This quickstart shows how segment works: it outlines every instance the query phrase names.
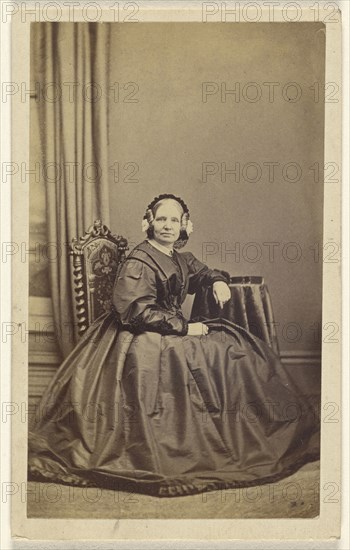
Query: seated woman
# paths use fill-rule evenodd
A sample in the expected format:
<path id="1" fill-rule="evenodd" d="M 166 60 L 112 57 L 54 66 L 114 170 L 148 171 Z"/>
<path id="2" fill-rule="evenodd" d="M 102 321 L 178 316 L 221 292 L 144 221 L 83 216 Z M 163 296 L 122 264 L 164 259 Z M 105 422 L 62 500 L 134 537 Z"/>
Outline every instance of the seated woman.
<path id="1" fill-rule="evenodd" d="M 191 294 L 204 285 L 211 286 L 216 300 L 221 307 L 230 297 L 228 273 L 210 269 L 188 252 L 177 252 L 187 241 L 192 228 L 188 208 L 182 199 L 168 194 L 155 198 L 147 208 L 142 225 L 148 238 L 132 250 L 117 274 L 113 298 L 114 310 L 100 318 L 92 325 L 60 368 L 42 400 L 36 425 L 30 436 L 29 470 L 32 477 L 63 483 L 104 486 L 111 489 L 126 489 L 161 496 L 176 496 L 223 488 L 248 486 L 275 481 L 289 475 L 308 461 L 315 460 L 319 457 L 318 424 L 316 415 L 307 399 L 298 394 L 280 361 L 267 344 L 234 323 L 221 319 L 187 322 L 180 308 L 187 294 Z"/>

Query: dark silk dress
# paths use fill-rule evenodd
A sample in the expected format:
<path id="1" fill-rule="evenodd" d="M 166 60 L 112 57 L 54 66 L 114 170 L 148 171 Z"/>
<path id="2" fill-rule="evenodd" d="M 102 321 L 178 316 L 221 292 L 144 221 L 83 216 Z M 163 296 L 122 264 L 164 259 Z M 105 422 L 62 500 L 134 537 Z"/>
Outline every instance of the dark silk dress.
<path id="1" fill-rule="evenodd" d="M 319 458 L 319 427 L 317 413 L 307 398 L 299 395 L 281 362 L 268 345 L 241 327 L 223 319 L 205 320 L 211 331 L 205 336 L 187 336 L 187 322 L 180 309 L 187 294 L 218 280 L 228 281 L 227 273 L 210 269 L 188 252 L 175 252 L 171 258 L 145 241 L 131 252 L 120 270 L 114 289 L 114 310 L 95 321 L 60 368 L 41 401 L 35 426 L 29 437 L 29 478 L 72 484 L 99 486 L 114 489 L 137 491 L 160 496 L 177 496 L 224 488 L 249 486 L 276 481 L 291 474 L 307 462 Z"/>

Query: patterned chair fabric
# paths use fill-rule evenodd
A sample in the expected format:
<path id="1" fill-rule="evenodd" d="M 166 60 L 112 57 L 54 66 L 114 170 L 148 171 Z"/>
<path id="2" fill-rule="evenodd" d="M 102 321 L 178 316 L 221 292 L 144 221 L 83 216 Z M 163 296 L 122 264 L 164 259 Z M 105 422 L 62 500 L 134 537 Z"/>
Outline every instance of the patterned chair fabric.
<path id="1" fill-rule="evenodd" d="M 73 239 L 69 251 L 71 259 L 71 272 L 74 301 L 75 333 L 77 337 L 82 336 L 93 321 L 111 309 L 112 305 L 111 297 L 118 268 L 125 259 L 125 254 L 128 249 L 128 241 L 120 235 L 113 235 L 107 226 L 103 224 L 101 220 L 97 220 L 88 229 L 82 237 Z"/>

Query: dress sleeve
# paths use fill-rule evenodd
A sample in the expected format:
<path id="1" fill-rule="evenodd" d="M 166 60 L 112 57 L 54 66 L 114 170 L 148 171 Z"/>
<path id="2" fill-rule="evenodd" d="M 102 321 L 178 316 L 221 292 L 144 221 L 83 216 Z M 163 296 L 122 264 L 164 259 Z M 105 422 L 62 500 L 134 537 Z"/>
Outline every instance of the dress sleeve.
<path id="1" fill-rule="evenodd" d="M 228 284 L 230 283 L 230 275 L 225 271 L 215 269 L 211 269 L 200 261 L 190 252 L 187 252 L 183 254 L 186 260 L 187 265 L 189 270 L 189 284 L 188 293 L 192 294 L 196 293 L 199 289 L 204 287 L 208 287 L 217 281 L 222 281 Z"/>
<path id="2" fill-rule="evenodd" d="M 115 284 L 113 294 L 113 304 L 119 321 L 123 329 L 138 334 L 147 331 L 157 332 L 164 335 L 172 334 L 177 335 L 183 335 L 187 334 L 188 326 L 188 322 L 183 316 L 181 312 L 176 309 L 167 309 L 160 306 L 157 302 L 157 283 L 155 271 L 145 263 L 137 259 L 131 259 L 126 261 L 122 267 Z"/>

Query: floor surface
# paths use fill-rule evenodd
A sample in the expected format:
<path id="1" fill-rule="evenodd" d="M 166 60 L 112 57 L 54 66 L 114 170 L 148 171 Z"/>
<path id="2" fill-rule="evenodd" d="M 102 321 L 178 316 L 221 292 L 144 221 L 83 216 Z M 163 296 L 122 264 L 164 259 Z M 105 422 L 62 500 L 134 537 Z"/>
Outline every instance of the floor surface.
<path id="1" fill-rule="evenodd" d="M 250 518 L 315 518 L 319 513 L 319 462 L 313 462 L 306 465 L 291 476 L 277 483 L 243 489 L 235 489 L 209 492 L 191 496 L 168 498 L 162 498 L 130 493 L 90 488 L 73 487 L 35 482 L 30 482 L 28 489 L 28 518 L 52 518 L 139 519 L 153 519 Z"/>

